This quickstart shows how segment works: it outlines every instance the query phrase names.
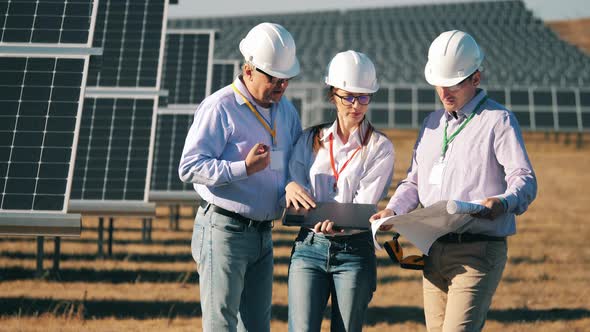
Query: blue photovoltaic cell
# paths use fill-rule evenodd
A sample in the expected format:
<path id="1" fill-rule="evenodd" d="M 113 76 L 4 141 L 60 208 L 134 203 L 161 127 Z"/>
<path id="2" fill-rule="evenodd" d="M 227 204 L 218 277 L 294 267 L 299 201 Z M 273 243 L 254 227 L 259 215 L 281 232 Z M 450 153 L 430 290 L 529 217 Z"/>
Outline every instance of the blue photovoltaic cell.
<path id="1" fill-rule="evenodd" d="M 199 104 L 206 96 L 207 73 L 209 57 L 209 49 L 211 34 L 168 33 L 166 37 L 166 43 L 164 67 L 162 79 L 162 88 L 169 91 L 168 100 L 168 104 Z"/>
<path id="2" fill-rule="evenodd" d="M 214 92 L 232 83 L 235 78 L 235 74 L 234 72 L 235 68 L 235 64 L 231 63 L 214 63 L 213 66 L 212 87 L 210 91 Z"/>
<path id="3" fill-rule="evenodd" d="M 85 59 L 76 59 L 13 57 L 0 57 L 0 210 L 63 210 L 76 123 Z"/>
<path id="4" fill-rule="evenodd" d="M 154 99 L 110 98 L 85 98 L 78 144 L 71 195 L 71 199 L 110 200 L 144 200 L 147 173 Z"/>
<path id="5" fill-rule="evenodd" d="M 178 167 L 187 134 L 193 120 L 193 114 L 161 114 L 158 114 L 156 132 L 156 138 L 151 179 L 151 190 L 174 191 L 194 191 L 192 184 L 183 183 L 179 178 L 178 173 Z"/>
<path id="6" fill-rule="evenodd" d="M 98 10 L 93 42 L 93 46 L 103 48 L 102 56 L 92 57 L 87 86 L 112 87 L 156 87 L 164 14 L 165 0 L 100 0 L 98 6 Z"/>
<path id="7" fill-rule="evenodd" d="M 40 1 L 30 0 L 2 0 L 0 4 L 0 42 L 9 43 L 38 43 L 63 44 L 86 44 L 88 40 L 92 14 L 93 0 L 44 0 Z"/>

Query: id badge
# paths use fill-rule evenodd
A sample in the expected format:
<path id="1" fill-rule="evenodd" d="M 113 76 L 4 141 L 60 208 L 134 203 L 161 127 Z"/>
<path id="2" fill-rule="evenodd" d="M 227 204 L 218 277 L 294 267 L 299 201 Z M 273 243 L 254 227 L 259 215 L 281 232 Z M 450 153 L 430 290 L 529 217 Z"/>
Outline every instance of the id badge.
<path id="1" fill-rule="evenodd" d="M 284 151 L 272 149 L 270 153 L 270 168 L 273 170 L 277 170 L 277 171 L 285 169 L 284 164 Z"/>
<path id="2" fill-rule="evenodd" d="M 446 163 L 447 162 L 442 159 L 440 159 L 436 162 L 435 162 L 431 170 L 431 172 L 429 178 L 429 184 L 434 185 L 441 185 L 442 181 L 442 177 Z"/>

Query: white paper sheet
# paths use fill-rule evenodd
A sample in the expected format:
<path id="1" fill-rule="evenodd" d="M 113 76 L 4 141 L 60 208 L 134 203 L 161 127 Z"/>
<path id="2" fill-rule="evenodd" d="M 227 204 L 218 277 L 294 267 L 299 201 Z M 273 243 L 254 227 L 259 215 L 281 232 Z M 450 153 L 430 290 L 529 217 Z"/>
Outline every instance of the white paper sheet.
<path id="1" fill-rule="evenodd" d="M 376 234 L 380 226 L 385 225 L 393 225 L 394 229 L 398 232 L 419 249 L 423 254 L 427 255 L 432 244 L 441 236 L 457 230 L 462 227 L 473 219 L 472 215 L 465 213 L 465 207 L 474 208 L 475 203 L 455 201 L 450 202 L 459 202 L 459 204 L 451 203 L 452 207 L 460 206 L 453 215 L 447 211 L 448 201 L 439 201 L 431 206 L 421 209 L 416 210 L 408 214 L 383 218 L 377 220 L 372 223 L 372 229 L 374 245 L 377 250 L 382 250 L 376 239 Z M 472 210 L 468 210 L 470 214 Z M 466 205 L 462 203 L 471 204 Z M 480 205 L 482 208 L 486 208 Z"/>

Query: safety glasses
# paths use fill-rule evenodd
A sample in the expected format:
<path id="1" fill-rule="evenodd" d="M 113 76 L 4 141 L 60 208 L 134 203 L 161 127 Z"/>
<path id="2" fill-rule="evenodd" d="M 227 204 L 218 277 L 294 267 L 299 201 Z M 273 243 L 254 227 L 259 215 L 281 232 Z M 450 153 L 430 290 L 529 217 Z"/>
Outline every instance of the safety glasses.
<path id="1" fill-rule="evenodd" d="M 370 103 L 372 95 L 366 95 L 352 96 L 354 95 L 341 96 L 335 93 L 334 94 L 335 96 L 340 98 L 343 105 L 348 106 L 353 105 L 356 99 L 361 105 L 367 105 Z"/>
<path id="2" fill-rule="evenodd" d="M 446 87 L 447 90 L 451 92 L 455 92 L 459 91 L 465 82 L 472 78 L 475 72 L 473 73 L 464 79 L 460 82 L 452 86 L 448 87 Z"/>
<path id="3" fill-rule="evenodd" d="M 394 263 L 399 263 L 401 268 L 407 269 L 418 270 L 424 270 L 424 257 L 416 255 L 411 255 L 407 257 L 403 257 L 403 250 L 398 240 L 400 233 L 394 232 L 392 240 L 384 242 L 384 246 L 389 256 Z"/>
<path id="4" fill-rule="evenodd" d="M 269 74 L 258 68 L 255 69 L 255 70 L 263 74 L 267 77 L 269 83 L 270 83 L 273 85 L 280 85 L 284 83 L 289 82 L 290 78 L 282 79 L 280 79 Z"/>

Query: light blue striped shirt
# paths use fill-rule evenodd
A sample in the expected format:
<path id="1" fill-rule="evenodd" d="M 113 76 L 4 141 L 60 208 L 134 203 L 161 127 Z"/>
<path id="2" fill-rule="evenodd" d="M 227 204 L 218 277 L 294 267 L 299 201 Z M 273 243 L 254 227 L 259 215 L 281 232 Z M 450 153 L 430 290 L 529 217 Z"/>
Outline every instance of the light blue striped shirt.
<path id="1" fill-rule="evenodd" d="M 202 199 L 225 209 L 255 220 L 270 220 L 279 218 L 282 212 L 279 201 L 283 196 L 288 174 L 288 161 L 293 147 L 301 133 L 301 124 L 296 109 L 284 96 L 279 102 L 272 105 L 271 112 L 276 128 L 276 143 L 273 147 L 270 135 L 248 107 L 241 96 L 229 85 L 219 90 L 207 98 L 200 104 L 195 113 L 194 121 L 188 133 L 179 165 L 179 176 L 182 181 L 193 183 L 196 190 Z M 258 143 L 263 143 L 283 152 L 283 170 L 271 170 L 270 167 L 249 176 L 246 172 L 245 158 L 253 146 Z M 261 109 L 252 99 L 247 89 L 240 79 L 236 78 L 234 83 L 238 90 L 257 108 Z"/>

